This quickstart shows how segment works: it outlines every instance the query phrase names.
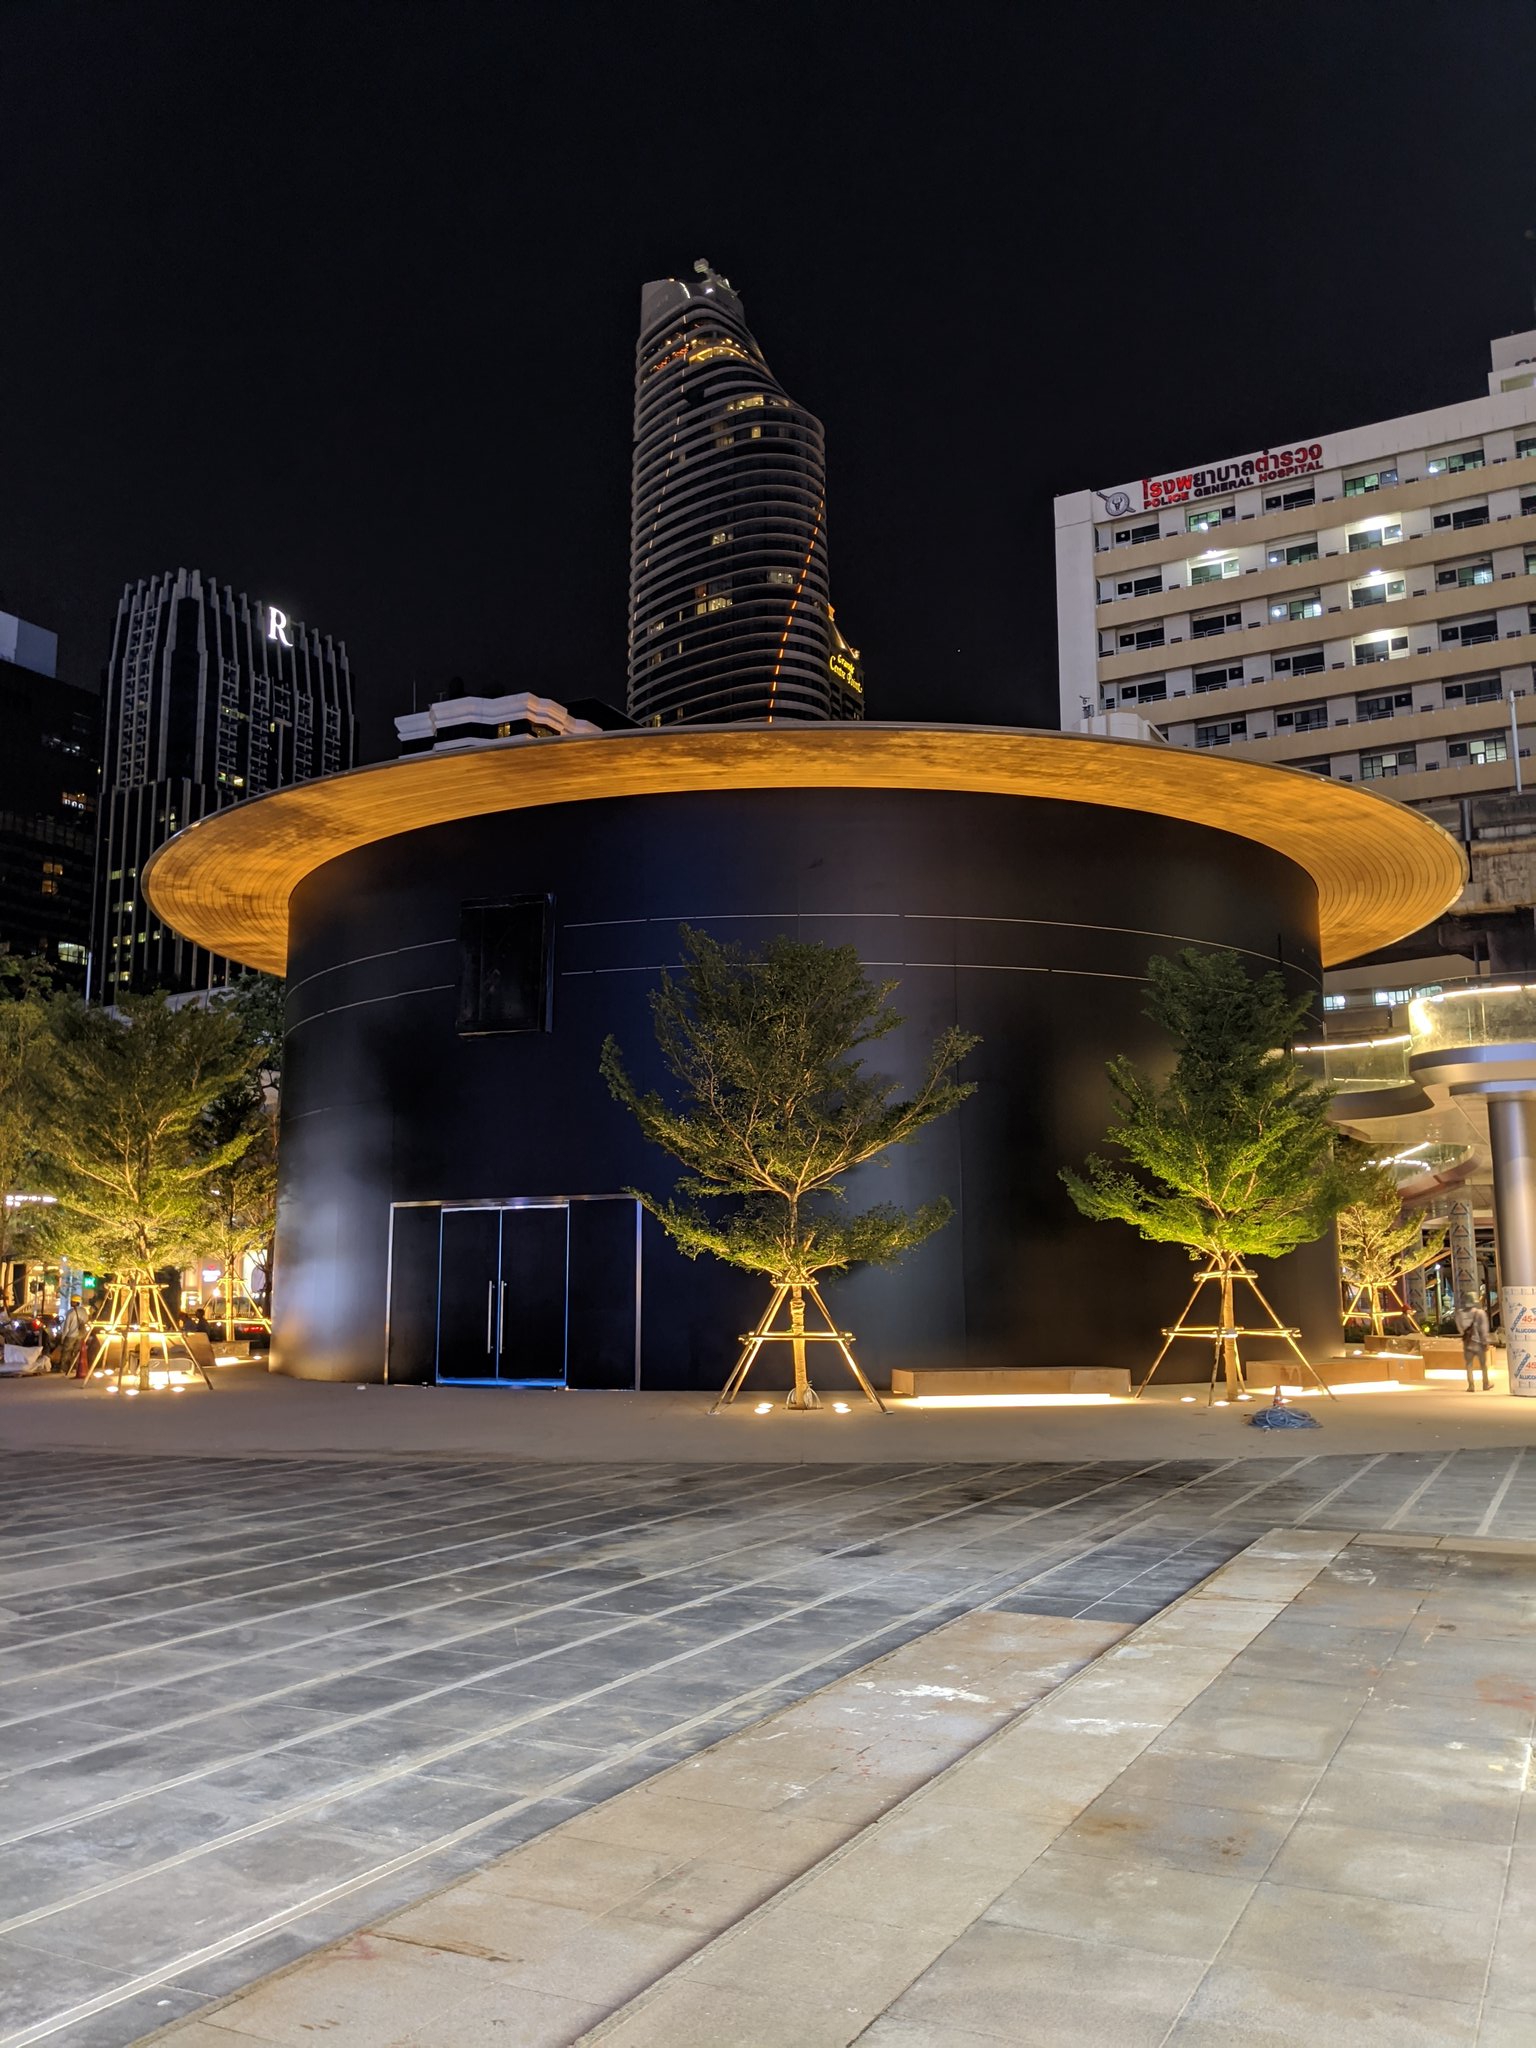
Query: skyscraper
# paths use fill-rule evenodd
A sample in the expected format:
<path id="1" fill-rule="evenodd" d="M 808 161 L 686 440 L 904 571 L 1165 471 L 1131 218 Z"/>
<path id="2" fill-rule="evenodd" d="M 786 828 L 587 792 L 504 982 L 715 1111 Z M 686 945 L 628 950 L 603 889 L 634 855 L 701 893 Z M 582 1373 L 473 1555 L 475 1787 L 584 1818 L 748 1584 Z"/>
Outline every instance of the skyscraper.
<path id="1" fill-rule="evenodd" d="M 803 722 L 862 717 L 862 674 L 857 655 L 834 626 L 829 598 L 824 443 L 821 422 L 788 396 L 771 373 L 730 283 L 700 260 L 694 280 L 660 279 L 643 287 L 637 362 L 633 469 L 628 709 L 637 722 Z"/>
<path id="2" fill-rule="evenodd" d="M 356 731 L 346 645 L 303 625 L 278 607 L 239 595 L 194 570 L 182 569 L 126 586 L 118 609 L 106 688 L 106 732 L 93 922 L 93 992 L 103 1001 L 148 989 L 191 990 L 223 980 L 225 965 L 163 927 L 141 896 L 140 878 L 148 856 L 178 829 L 226 805 L 356 763 Z"/>
<path id="3" fill-rule="evenodd" d="M 85 982 L 101 752 L 101 698 L 56 678 L 56 634 L 0 612 L 0 731 L 4 737 L 4 788 L 0 795 L 0 950 L 47 959 L 62 983 L 79 988 Z"/>

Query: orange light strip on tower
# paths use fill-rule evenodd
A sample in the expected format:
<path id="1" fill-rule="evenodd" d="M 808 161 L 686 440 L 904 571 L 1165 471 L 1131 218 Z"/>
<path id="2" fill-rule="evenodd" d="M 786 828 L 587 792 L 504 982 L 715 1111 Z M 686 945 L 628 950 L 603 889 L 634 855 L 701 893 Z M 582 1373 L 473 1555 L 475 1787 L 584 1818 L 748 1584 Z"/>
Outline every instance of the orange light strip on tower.
<path id="1" fill-rule="evenodd" d="M 786 623 L 770 681 L 769 703 L 765 723 L 771 723 L 778 681 L 793 623 L 817 544 L 824 505 L 824 498 L 819 498 L 813 523 L 813 534 L 802 568 L 801 576 L 794 593 L 786 618 Z"/>

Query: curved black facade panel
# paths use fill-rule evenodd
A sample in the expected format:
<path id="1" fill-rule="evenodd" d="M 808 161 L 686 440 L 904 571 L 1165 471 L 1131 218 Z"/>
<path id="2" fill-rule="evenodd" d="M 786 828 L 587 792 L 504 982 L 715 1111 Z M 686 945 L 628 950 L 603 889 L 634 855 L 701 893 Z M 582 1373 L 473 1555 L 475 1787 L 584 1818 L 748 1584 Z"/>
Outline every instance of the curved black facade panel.
<path id="1" fill-rule="evenodd" d="M 772 375 L 729 283 L 706 268 L 695 281 L 662 280 L 645 286 L 637 357 L 632 507 L 628 709 L 640 722 L 818 721 L 859 714 L 859 698 L 834 675 L 835 637 L 829 602 L 823 429 L 819 421 L 791 398 Z"/>
<path id="2" fill-rule="evenodd" d="M 1155 1062 L 1164 1051 L 1141 1009 L 1147 957 L 1189 944 L 1239 948 L 1257 970 L 1279 963 L 1296 988 L 1318 985 L 1315 885 L 1296 865 L 1253 842 L 1179 821 L 1079 804 L 962 793 L 820 789 L 633 797 L 521 810 L 418 830 L 336 858 L 300 885 L 293 898 L 274 1363 L 301 1377 L 372 1379 L 390 1377 L 523 1380 L 676 1387 L 718 1385 L 766 1296 L 750 1277 L 680 1256 L 623 1195 L 626 1187 L 670 1188 L 675 1166 L 647 1148 L 597 1076 L 599 1046 L 611 1030 L 642 1080 L 660 1080 L 646 1002 L 663 966 L 677 961 L 680 922 L 753 945 L 776 931 L 855 946 L 873 974 L 896 981 L 904 1026 L 879 1048 L 882 1068 L 914 1080 L 932 1037 L 952 1022 L 983 1037 L 964 1069 L 979 1091 L 958 1113 L 851 1180 L 854 1203 L 952 1198 L 955 1220 L 899 1267 L 831 1279 L 827 1297 L 877 1383 L 900 1365 L 1146 1365 L 1189 1288 L 1185 1256 L 1077 1215 L 1057 1174 L 1100 1142 L 1111 1111 L 1104 1063 L 1118 1052 Z M 1326 1351 L 1340 1341 L 1333 1247 L 1326 1241 L 1275 1265 L 1265 1282 L 1277 1306 Z M 524 1028 L 473 1035 L 481 997 Z M 461 975 L 461 929 L 471 934 L 471 973 Z"/>

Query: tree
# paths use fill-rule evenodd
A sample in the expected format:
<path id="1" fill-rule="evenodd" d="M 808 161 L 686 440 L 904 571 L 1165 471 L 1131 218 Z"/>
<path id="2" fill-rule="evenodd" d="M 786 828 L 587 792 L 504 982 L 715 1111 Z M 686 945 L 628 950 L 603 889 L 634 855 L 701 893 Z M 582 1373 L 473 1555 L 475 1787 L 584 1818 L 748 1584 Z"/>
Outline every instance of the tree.
<path id="1" fill-rule="evenodd" d="M 39 1096 L 49 1052 L 46 999 L 52 982 L 46 963 L 0 950 L 0 1309 L 14 1307 L 10 1294 L 13 1264 L 31 1250 L 38 1233 L 42 1205 L 8 1199 L 38 1192 L 36 1131 Z"/>
<path id="2" fill-rule="evenodd" d="M 844 1213 L 844 1177 L 958 1106 L 974 1089 L 949 1077 L 977 1040 L 955 1028 L 943 1032 L 931 1050 L 922 1082 L 912 1096 L 897 1099 L 894 1079 L 865 1071 L 863 1053 L 903 1022 L 888 1004 L 897 984 L 868 979 L 854 950 L 775 937 L 751 955 L 684 927 L 685 969 L 677 980 L 666 974 L 650 1002 L 657 1044 L 677 1087 L 675 1101 L 635 1088 L 612 1036 L 604 1044 L 600 1068 L 614 1097 L 633 1113 L 646 1139 L 673 1155 L 686 1169 L 670 1199 L 639 1195 L 687 1257 L 707 1252 L 740 1269 L 763 1274 L 790 1296 L 792 1330 L 803 1329 L 802 1289 L 814 1291 L 816 1275 L 858 1263 L 889 1264 L 942 1228 L 953 1208 L 943 1197 L 912 1211 L 881 1203 L 858 1214 Z M 817 1405 L 806 1375 L 803 1341 L 795 1342 L 793 1408 Z"/>
<path id="3" fill-rule="evenodd" d="M 237 1311 L 237 1294 L 243 1289 L 246 1260 L 254 1253 L 270 1274 L 271 1243 L 276 1221 L 277 1155 L 275 1110 L 259 1080 L 253 1077 L 218 1098 L 202 1122 L 201 1141 L 208 1152 L 220 1154 L 226 1163 L 211 1171 L 203 1187 L 203 1217 L 222 1265 L 224 1319 L 227 1335 Z M 231 1156 L 229 1148 L 242 1138 L 245 1147 Z"/>
<path id="4" fill-rule="evenodd" d="M 1386 1315 L 1401 1314 L 1413 1328 L 1414 1321 L 1400 1290 L 1405 1275 L 1432 1263 L 1445 1249 L 1446 1233 L 1442 1227 L 1425 1241 L 1421 1216 L 1404 1211 L 1396 1180 L 1388 1168 L 1360 1161 L 1352 1196 L 1337 1216 L 1341 1272 L 1353 1291 L 1345 1319 L 1369 1318 L 1373 1335 L 1384 1335 Z M 1385 1305 L 1395 1295 L 1397 1308 Z"/>
<path id="5" fill-rule="evenodd" d="M 254 1252 L 267 1277 L 263 1315 L 270 1313 L 273 1238 L 275 1232 L 277 1184 L 277 1111 L 283 1053 L 286 989 L 281 978 L 250 972 L 239 977 L 219 1000 L 222 1013 L 235 1019 L 252 1064 L 235 1085 L 214 1101 L 203 1121 L 203 1141 L 211 1150 L 223 1146 L 242 1133 L 249 1135 L 248 1149 L 211 1177 L 205 1189 L 206 1216 L 224 1271 L 223 1289 L 226 1327 L 235 1312 L 235 1294 L 242 1285 L 245 1260 Z"/>
<path id="6" fill-rule="evenodd" d="M 131 1319 L 144 1333 L 158 1327 L 154 1271 L 194 1250 L 205 1219 L 206 1183 L 246 1152 L 252 1137 L 242 1130 L 221 1143 L 208 1143 L 207 1120 L 212 1104 L 250 1073 L 253 1057 L 235 1017 L 193 1004 L 175 1007 L 160 995 L 122 998 L 116 1013 L 57 997 L 49 1012 L 52 1053 L 42 1094 L 39 1135 L 43 1186 L 58 1198 L 48 1228 L 76 1263 L 112 1273 L 121 1302 L 131 1297 Z"/>
<path id="7" fill-rule="evenodd" d="M 243 1038 L 253 1049 L 256 1067 L 262 1086 L 275 1089 L 280 1082 L 285 1024 L 286 983 L 280 978 L 253 971 L 240 975 L 221 999 L 221 1007 L 237 1018 Z"/>
<path id="8" fill-rule="evenodd" d="M 1123 1221 L 1151 1241 L 1181 1244 L 1220 1278 L 1222 1329 L 1234 1328 L 1232 1285 L 1249 1257 L 1279 1257 L 1323 1235 L 1352 1191 L 1327 1116 L 1329 1092 L 1303 1076 L 1289 1048 L 1310 1007 L 1310 997 L 1291 998 L 1278 972 L 1252 977 L 1236 953 L 1189 950 L 1149 961 L 1146 1011 L 1177 1049 L 1173 1069 L 1160 1081 L 1121 1056 L 1107 1069 L 1118 1115 L 1107 1136 L 1129 1163 L 1122 1166 L 1091 1155 L 1082 1174 L 1061 1174 L 1078 1209 L 1090 1219 Z M 1234 1339 L 1220 1340 L 1230 1395 L 1237 1392 L 1239 1368 Z"/>

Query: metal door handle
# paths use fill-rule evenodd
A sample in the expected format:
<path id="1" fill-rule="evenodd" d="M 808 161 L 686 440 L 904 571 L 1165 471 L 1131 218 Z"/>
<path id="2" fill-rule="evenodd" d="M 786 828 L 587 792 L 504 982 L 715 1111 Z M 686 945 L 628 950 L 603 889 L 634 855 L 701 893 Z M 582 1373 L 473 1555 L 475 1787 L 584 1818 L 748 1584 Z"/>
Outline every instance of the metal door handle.
<path id="1" fill-rule="evenodd" d="M 488 1282 L 486 1352 L 490 1354 L 492 1347 L 492 1330 L 493 1304 L 495 1289 L 495 1282 Z"/>
<path id="2" fill-rule="evenodd" d="M 499 1309 L 497 1319 L 497 1345 L 498 1353 L 502 1352 L 504 1348 L 505 1291 L 507 1283 L 503 1280 L 500 1284 L 500 1292 Z"/>

